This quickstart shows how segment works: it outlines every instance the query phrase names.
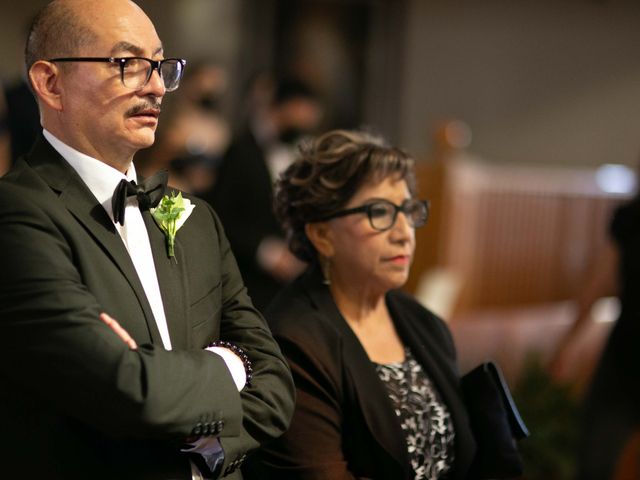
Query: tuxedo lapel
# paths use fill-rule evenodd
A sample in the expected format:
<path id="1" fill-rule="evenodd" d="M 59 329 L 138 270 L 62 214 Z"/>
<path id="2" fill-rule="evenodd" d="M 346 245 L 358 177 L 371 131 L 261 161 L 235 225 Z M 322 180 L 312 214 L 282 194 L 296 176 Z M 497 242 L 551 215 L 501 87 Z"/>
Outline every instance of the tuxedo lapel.
<path id="1" fill-rule="evenodd" d="M 321 284 L 320 274 L 316 270 L 307 280 L 307 287 L 313 302 L 318 309 L 329 316 L 341 335 L 343 342 L 342 352 L 345 366 L 353 383 L 358 402 L 370 432 L 383 449 L 387 451 L 398 463 L 401 468 L 407 473 L 410 465 L 406 449 L 406 442 L 401 428 L 385 387 L 380 380 L 372 363 L 357 337 L 339 311 L 327 287 Z"/>
<path id="2" fill-rule="evenodd" d="M 161 337 L 143 288 L 127 250 L 113 223 L 106 212 L 75 171 L 55 150 L 41 135 L 36 142 L 27 160 L 30 165 L 49 186 L 59 194 L 60 200 L 111 260 L 115 263 L 132 288 L 143 310 L 150 337 L 154 343 L 162 345 Z"/>
<path id="3" fill-rule="evenodd" d="M 187 349 L 190 345 L 190 329 L 186 320 L 187 310 L 185 301 L 186 297 L 186 286 L 185 282 L 186 274 L 186 262 L 183 249 L 178 238 L 176 238 L 175 251 L 175 257 L 171 258 L 167 255 L 166 239 L 164 234 L 153 218 L 149 211 L 144 211 L 143 216 L 148 233 L 161 294 L 168 328 L 173 348 Z"/>

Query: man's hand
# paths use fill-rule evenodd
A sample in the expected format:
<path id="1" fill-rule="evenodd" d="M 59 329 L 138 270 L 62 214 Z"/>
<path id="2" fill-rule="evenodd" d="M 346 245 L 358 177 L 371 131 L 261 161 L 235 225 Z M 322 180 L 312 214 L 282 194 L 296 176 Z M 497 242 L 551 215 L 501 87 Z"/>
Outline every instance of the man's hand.
<path id="1" fill-rule="evenodd" d="M 129 348 L 133 350 L 137 349 L 137 345 L 135 341 L 123 327 L 114 319 L 104 312 L 100 314 L 99 318 L 111 328 L 129 347 Z"/>
<path id="2" fill-rule="evenodd" d="M 242 390 L 246 384 L 247 376 L 243 362 L 239 356 L 229 348 L 218 346 L 212 346 L 205 349 L 210 352 L 219 355 L 224 361 L 237 387 L 238 391 Z"/>

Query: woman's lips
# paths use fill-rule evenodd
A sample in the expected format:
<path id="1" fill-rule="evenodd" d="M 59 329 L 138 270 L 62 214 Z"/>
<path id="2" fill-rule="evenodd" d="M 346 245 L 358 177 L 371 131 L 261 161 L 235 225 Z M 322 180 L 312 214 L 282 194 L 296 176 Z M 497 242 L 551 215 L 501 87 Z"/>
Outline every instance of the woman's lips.
<path id="1" fill-rule="evenodd" d="M 408 255 L 398 255 L 396 256 L 388 257 L 384 259 L 384 260 L 393 264 L 400 265 L 406 265 L 408 264 L 410 260 L 410 256 Z"/>

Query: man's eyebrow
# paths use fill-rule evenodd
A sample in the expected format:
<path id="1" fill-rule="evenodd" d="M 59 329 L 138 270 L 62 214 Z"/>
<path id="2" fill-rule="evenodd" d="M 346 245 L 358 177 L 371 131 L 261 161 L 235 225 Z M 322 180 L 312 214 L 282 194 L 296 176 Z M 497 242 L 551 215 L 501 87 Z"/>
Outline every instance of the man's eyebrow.
<path id="1" fill-rule="evenodd" d="M 144 50 L 140 47 L 125 41 L 118 42 L 112 49 L 111 52 L 112 55 L 123 52 L 128 52 L 136 56 L 144 56 Z M 163 46 L 159 46 L 153 53 L 152 57 L 155 57 L 163 52 Z"/>
<path id="2" fill-rule="evenodd" d="M 111 52 L 112 55 L 118 53 L 125 52 L 129 52 L 136 56 L 140 56 L 144 53 L 142 48 L 125 41 L 118 42 L 112 49 Z"/>

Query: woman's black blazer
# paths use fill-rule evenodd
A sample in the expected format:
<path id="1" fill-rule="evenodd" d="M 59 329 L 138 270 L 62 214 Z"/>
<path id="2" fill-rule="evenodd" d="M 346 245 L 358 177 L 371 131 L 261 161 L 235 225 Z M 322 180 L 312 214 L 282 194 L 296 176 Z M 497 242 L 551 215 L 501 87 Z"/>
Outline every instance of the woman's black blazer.
<path id="1" fill-rule="evenodd" d="M 323 284 L 319 270 L 312 267 L 281 293 L 267 310 L 265 315 L 291 367 L 296 385 L 297 398 L 294 416 L 289 431 L 261 452 L 254 465 L 259 471 L 255 478 L 329 479 L 334 480 L 360 478 L 383 479 L 409 479 L 414 477 L 408 458 L 404 436 L 388 395 L 363 347 L 338 310 L 327 286 Z M 399 335 L 436 385 L 451 413 L 455 428 L 455 456 L 454 467 L 447 479 L 466 479 L 475 451 L 475 444 L 461 396 L 453 341 L 447 325 L 404 293 L 394 291 L 387 294 L 386 301 Z"/>

